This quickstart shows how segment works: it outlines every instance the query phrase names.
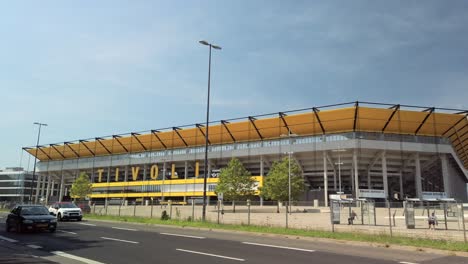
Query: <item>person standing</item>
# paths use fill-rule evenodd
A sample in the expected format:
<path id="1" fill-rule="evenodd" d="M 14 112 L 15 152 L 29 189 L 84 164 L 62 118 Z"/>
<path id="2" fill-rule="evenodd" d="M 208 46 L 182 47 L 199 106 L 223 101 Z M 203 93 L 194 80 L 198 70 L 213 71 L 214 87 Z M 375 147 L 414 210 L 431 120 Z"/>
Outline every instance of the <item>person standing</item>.
<path id="1" fill-rule="evenodd" d="M 433 213 L 428 217 L 428 221 L 429 229 L 431 229 L 435 230 L 435 225 L 438 225 L 437 218 L 435 214 L 435 212 L 431 212 Z"/>

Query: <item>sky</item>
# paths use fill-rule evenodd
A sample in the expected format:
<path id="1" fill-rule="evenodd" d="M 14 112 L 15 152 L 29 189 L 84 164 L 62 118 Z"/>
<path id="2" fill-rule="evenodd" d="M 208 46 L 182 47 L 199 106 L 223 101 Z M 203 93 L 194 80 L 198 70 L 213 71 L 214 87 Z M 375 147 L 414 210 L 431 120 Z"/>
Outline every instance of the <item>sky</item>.
<path id="1" fill-rule="evenodd" d="M 32 160 L 21 148 L 35 145 L 37 129 L 33 122 L 48 123 L 41 132 L 41 144 L 53 143 L 204 122 L 206 108 L 208 48 L 197 43 L 203 39 L 220 46 L 222 50 L 214 50 L 212 55 L 211 98 L 210 120 L 217 120 L 353 101 L 367 101 L 468 109 L 468 1 L 274 1 L 236 0 L 226 1 L 4 1 L 0 2 L 0 168 L 19 166 L 32 168 Z"/>

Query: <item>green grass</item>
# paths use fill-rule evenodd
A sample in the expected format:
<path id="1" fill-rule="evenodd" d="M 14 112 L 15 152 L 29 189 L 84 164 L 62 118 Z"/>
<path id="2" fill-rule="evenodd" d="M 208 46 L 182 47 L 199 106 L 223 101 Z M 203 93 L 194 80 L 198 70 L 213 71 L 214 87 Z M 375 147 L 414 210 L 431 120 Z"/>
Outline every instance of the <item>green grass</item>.
<path id="1" fill-rule="evenodd" d="M 396 236 L 391 236 L 384 234 L 375 235 L 352 232 L 334 232 L 318 230 L 288 229 L 277 227 L 272 227 L 248 225 L 244 225 L 218 224 L 209 222 L 178 220 L 161 220 L 158 218 L 134 217 L 126 216 L 112 216 L 96 215 L 90 214 L 85 217 L 89 219 L 118 221 L 123 222 L 148 224 L 149 225 L 153 224 L 186 227 L 191 227 L 226 230 L 243 231 L 257 233 L 262 233 L 277 234 L 295 236 L 323 238 L 352 241 L 359 241 L 383 244 L 381 245 L 387 247 L 391 245 L 411 246 L 419 248 L 427 248 L 456 251 L 468 252 L 468 243 L 445 240 L 436 240 Z"/>

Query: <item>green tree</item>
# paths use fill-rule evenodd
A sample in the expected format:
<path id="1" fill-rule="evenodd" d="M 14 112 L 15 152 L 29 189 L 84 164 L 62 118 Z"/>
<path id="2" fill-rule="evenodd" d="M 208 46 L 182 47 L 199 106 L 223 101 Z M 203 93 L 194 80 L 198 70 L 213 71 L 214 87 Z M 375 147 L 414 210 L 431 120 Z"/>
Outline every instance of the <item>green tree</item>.
<path id="1" fill-rule="evenodd" d="M 215 190 L 216 193 L 222 193 L 224 199 L 233 201 L 233 211 L 235 214 L 235 201 L 246 199 L 250 196 L 254 195 L 255 190 L 254 189 L 256 182 L 251 176 L 251 172 L 247 171 L 239 159 L 233 157 L 226 167 L 221 169 L 218 183 Z"/>
<path id="2" fill-rule="evenodd" d="M 85 172 L 82 172 L 77 179 L 76 178 L 74 182 L 72 185 L 70 192 L 71 195 L 74 199 L 79 198 L 77 199 L 82 199 L 89 195 L 92 191 L 91 185 L 92 187 L 92 185 L 88 176 Z"/>
<path id="3" fill-rule="evenodd" d="M 290 158 L 286 157 L 280 161 L 275 161 L 266 177 L 265 177 L 263 186 L 260 190 L 261 195 L 266 199 L 274 200 L 278 201 L 277 213 L 279 210 L 279 203 L 283 201 L 288 201 L 289 196 L 288 194 L 289 172 L 289 159 Z M 295 159 L 291 159 L 291 200 L 297 200 L 304 190 L 304 181 L 302 175 L 302 171 L 299 165 Z"/>

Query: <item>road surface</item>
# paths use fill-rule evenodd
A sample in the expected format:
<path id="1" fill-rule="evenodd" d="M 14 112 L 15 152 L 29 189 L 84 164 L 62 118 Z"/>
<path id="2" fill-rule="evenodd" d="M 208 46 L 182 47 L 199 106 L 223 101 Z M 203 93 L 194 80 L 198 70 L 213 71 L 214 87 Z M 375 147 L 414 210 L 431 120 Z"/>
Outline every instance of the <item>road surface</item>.
<path id="1" fill-rule="evenodd" d="M 6 262 L 7 258 L 12 261 L 12 255 L 0 254 L 0 263 L 25 263 L 20 257 L 28 257 L 36 259 L 34 263 L 53 263 L 48 260 L 63 263 L 117 264 L 140 263 L 226 263 L 299 264 L 312 263 L 325 264 L 329 263 L 364 264 L 371 263 L 394 264 L 398 263 L 405 264 L 415 263 L 419 264 L 442 263 L 447 264 L 468 263 L 468 258 L 435 254 L 426 252 L 399 250 L 390 248 L 355 245 L 349 242 L 344 243 L 319 240 L 291 238 L 275 235 L 263 235 L 221 231 L 210 231 L 171 227 L 150 226 L 126 223 L 116 223 L 97 221 L 67 222 L 60 222 L 56 233 L 5 233 L 5 214 L 0 214 L 0 253 L 16 250 L 22 254 L 17 254 L 17 262 Z"/>

